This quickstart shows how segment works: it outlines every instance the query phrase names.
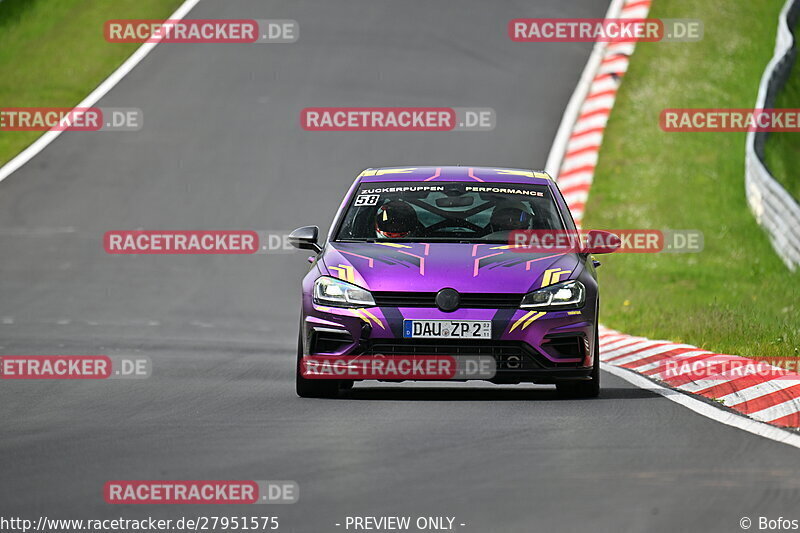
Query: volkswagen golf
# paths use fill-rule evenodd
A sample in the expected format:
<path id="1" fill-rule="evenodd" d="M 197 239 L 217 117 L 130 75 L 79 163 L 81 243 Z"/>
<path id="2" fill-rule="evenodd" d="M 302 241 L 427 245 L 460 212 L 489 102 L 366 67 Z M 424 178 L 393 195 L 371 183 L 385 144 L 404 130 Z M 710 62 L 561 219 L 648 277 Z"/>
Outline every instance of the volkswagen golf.
<path id="1" fill-rule="evenodd" d="M 482 379 L 501 384 L 534 383 L 555 385 L 560 395 L 571 397 L 596 397 L 599 393 L 597 262 L 586 248 L 549 251 L 516 245 L 514 235 L 528 231 L 575 231 L 575 224 L 556 182 L 543 172 L 514 168 L 440 167 L 371 168 L 361 172 L 348 191 L 325 239 L 320 239 L 318 226 L 306 226 L 293 231 L 289 240 L 295 247 L 313 251 L 310 270 L 302 282 L 302 300 L 296 368 L 296 391 L 300 397 L 332 397 L 361 380 Z M 404 375 L 393 362 L 441 358 L 457 362 L 455 371 L 420 375 L 421 365 Z M 395 373 L 377 374 L 373 366 L 351 364 L 360 361 L 380 362 Z M 350 371 L 321 372 L 328 360 L 336 370 L 343 360 Z M 477 364 L 490 363 L 482 373 L 462 363 L 471 360 Z"/>

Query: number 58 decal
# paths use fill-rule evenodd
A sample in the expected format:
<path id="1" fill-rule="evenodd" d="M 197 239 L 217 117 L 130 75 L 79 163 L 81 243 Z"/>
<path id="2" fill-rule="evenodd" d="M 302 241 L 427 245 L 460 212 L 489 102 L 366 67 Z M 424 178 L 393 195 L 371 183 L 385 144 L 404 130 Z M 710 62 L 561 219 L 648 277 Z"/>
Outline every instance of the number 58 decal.
<path id="1" fill-rule="evenodd" d="M 361 195 L 356 198 L 354 205 L 357 206 L 370 206 L 375 205 L 378 203 L 380 196 L 378 195 Z"/>

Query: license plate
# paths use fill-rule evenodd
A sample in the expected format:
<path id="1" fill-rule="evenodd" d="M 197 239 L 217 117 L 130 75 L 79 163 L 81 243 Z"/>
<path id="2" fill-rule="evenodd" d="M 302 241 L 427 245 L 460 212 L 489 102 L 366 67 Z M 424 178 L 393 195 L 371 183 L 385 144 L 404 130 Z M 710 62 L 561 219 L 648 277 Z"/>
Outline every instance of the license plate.
<path id="1" fill-rule="evenodd" d="M 491 339 L 491 321 L 486 320 L 482 321 L 469 320 L 465 321 L 455 320 L 404 320 L 404 338 L 446 338 L 487 339 Z"/>

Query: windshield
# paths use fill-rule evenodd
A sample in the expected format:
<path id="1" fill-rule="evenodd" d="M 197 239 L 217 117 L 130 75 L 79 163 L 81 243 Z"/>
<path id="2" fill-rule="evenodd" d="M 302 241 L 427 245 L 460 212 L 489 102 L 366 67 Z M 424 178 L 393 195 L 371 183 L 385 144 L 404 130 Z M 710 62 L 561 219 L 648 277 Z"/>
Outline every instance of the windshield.
<path id="1" fill-rule="evenodd" d="M 428 242 L 496 242 L 508 243 L 511 232 L 515 230 L 560 230 L 564 227 L 548 186 L 528 184 L 490 184 L 454 182 L 427 183 L 400 183 L 373 183 L 361 184 L 349 206 L 334 240 L 339 241 L 381 241 L 386 240 Z"/>

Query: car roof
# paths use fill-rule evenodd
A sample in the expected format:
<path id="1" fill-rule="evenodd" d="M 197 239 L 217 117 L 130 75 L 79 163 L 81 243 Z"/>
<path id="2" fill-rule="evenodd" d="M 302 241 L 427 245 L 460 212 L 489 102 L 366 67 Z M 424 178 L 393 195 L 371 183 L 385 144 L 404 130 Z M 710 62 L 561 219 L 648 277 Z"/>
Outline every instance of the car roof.
<path id="1" fill-rule="evenodd" d="M 553 180 L 546 172 L 526 169 L 491 167 L 443 166 L 421 166 L 419 167 L 393 167 L 371 168 L 365 170 L 357 177 L 363 182 L 369 183 L 386 182 L 418 182 L 427 181 L 432 182 L 439 181 L 462 182 L 473 183 L 477 182 L 496 183 L 524 183 L 546 185 Z"/>

